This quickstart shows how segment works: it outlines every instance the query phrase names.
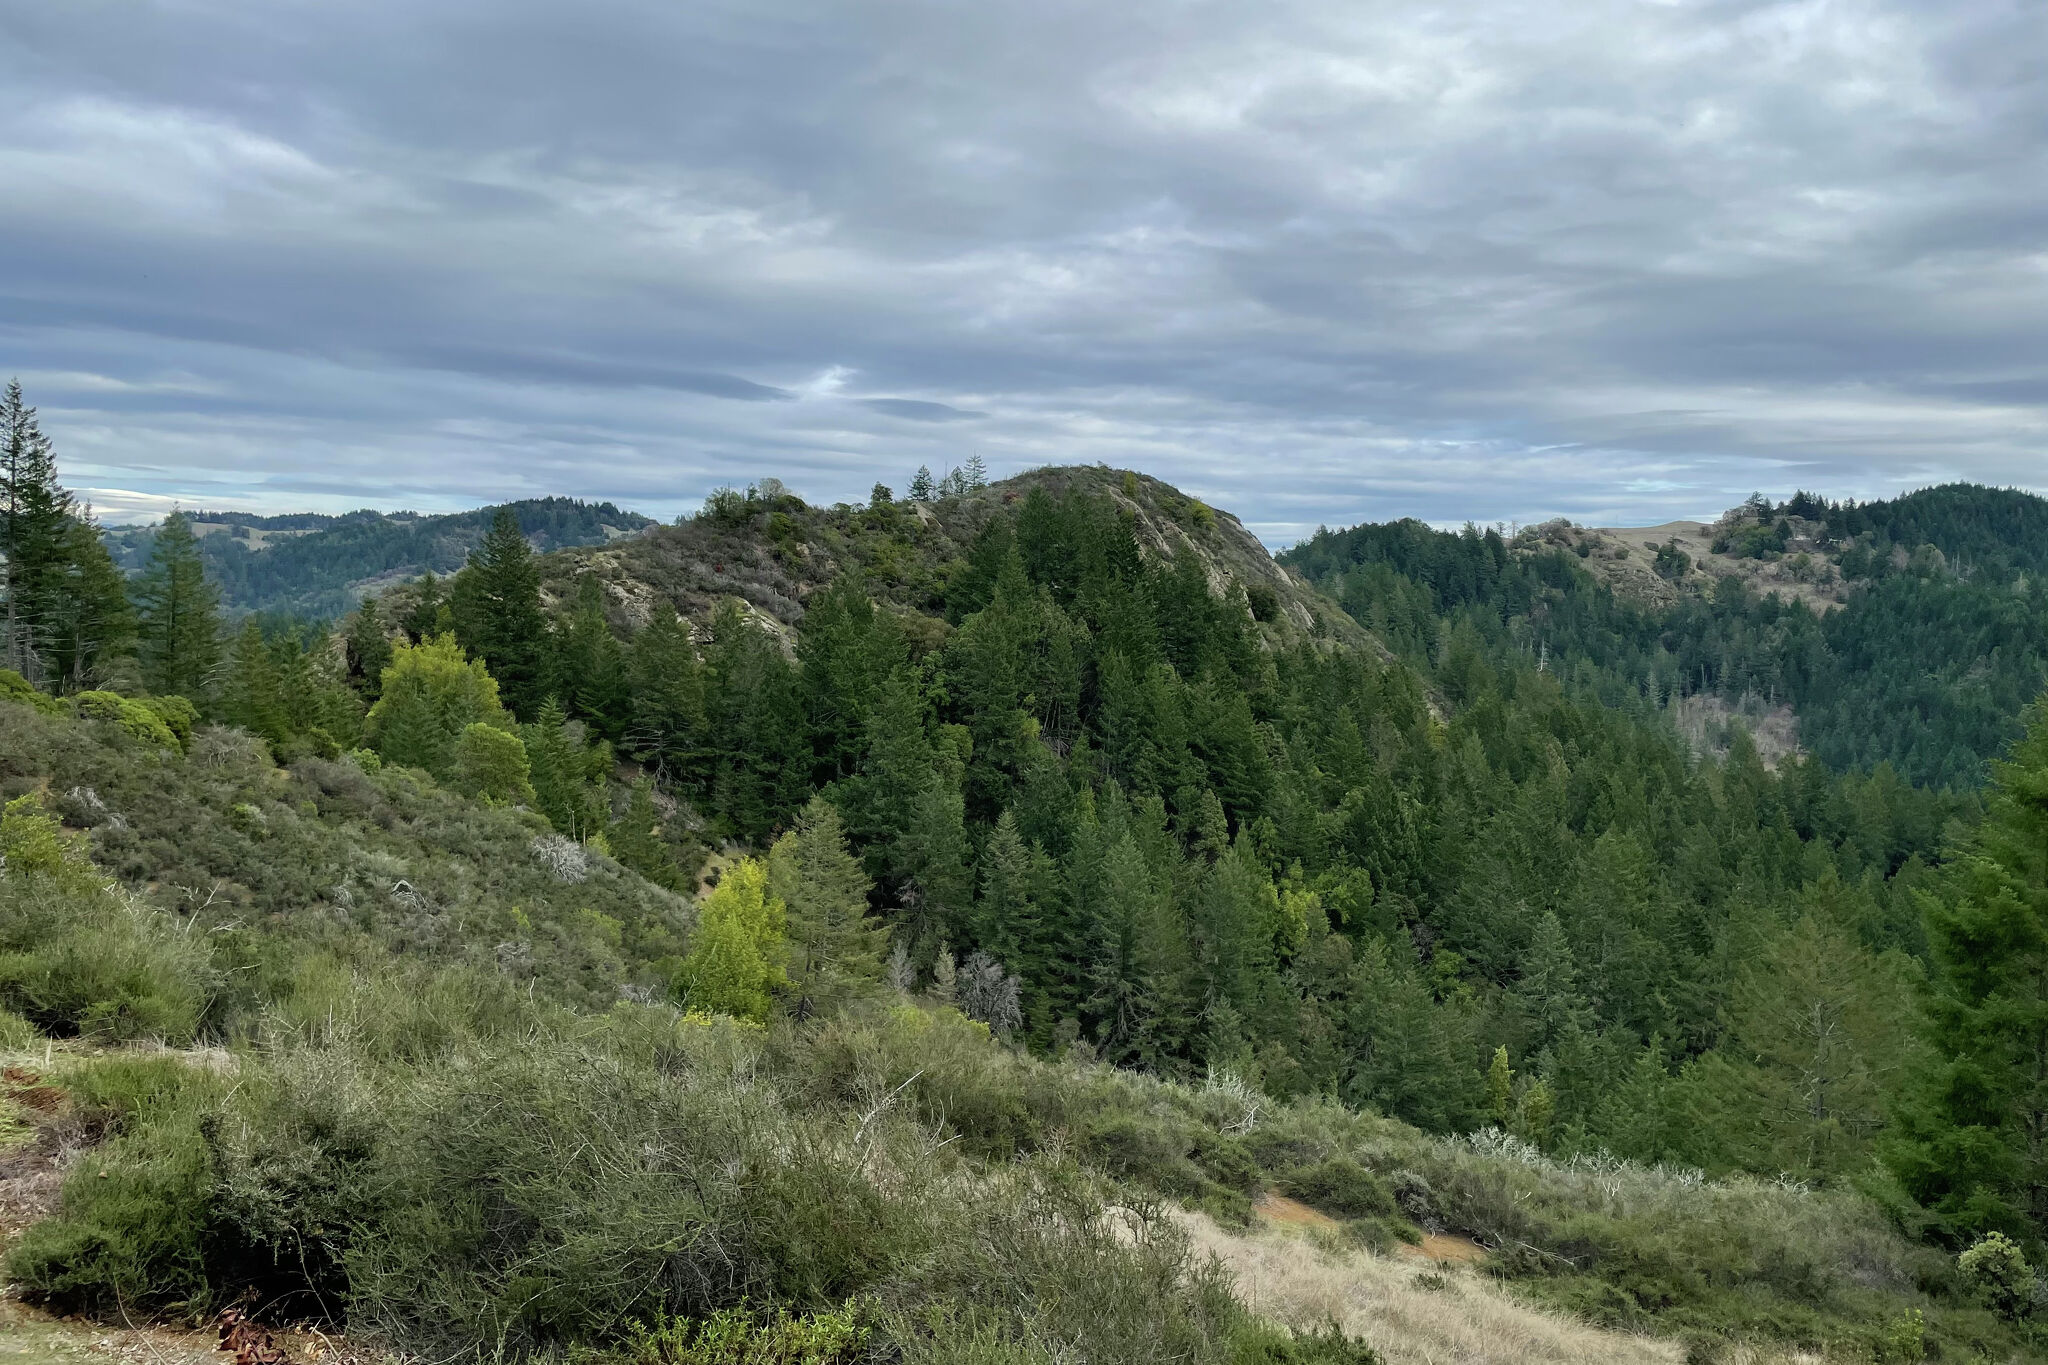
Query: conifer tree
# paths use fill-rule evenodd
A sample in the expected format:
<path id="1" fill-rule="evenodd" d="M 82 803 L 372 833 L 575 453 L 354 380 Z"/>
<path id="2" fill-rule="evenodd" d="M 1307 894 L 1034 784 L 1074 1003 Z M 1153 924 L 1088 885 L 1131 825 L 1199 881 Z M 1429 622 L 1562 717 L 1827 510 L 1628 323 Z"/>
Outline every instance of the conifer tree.
<path id="1" fill-rule="evenodd" d="M 139 654 L 145 681 L 153 692 L 199 699 L 208 692 L 219 657 L 218 589 L 207 579 L 195 535 L 182 511 L 172 511 L 154 537 L 148 566 L 136 585 Z"/>
<path id="2" fill-rule="evenodd" d="M 934 755 L 924 722 L 925 702 L 914 670 L 901 666 L 882 684 L 864 720 L 861 757 L 856 775 L 834 789 L 844 812 L 849 832 L 863 845 L 869 874 L 890 891 L 898 890 L 911 871 L 907 840 L 921 793 L 932 779 Z"/>
<path id="3" fill-rule="evenodd" d="M 2048 702 L 2038 702 L 2029 710 L 2025 735 L 1997 765 L 1985 820 L 1955 854 L 1947 884 L 1923 901 L 1931 959 L 1926 1033 L 1931 1055 L 1905 1097 L 1887 1159 L 1903 1183 L 1953 1238 L 2002 1229 L 2038 1246 L 2048 1233 Z"/>
<path id="4" fill-rule="evenodd" d="M 793 1007 L 800 1018 L 837 1005 L 881 982 L 887 927 L 867 919 L 869 884 L 859 862 L 848 849 L 839 813 L 826 799 L 814 796 L 798 815 L 793 828 L 778 839 L 768 854 L 769 892 L 787 906 L 790 988 Z"/>
<path id="5" fill-rule="evenodd" d="M 688 626 L 669 611 L 657 611 L 653 620 L 632 639 L 627 650 L 627 671 L 631 695 L 631 718 L 623 745 L 629 752 L 654 763 L 669 782 L 696 784 L 703 782 L 706 753 L 706 679 Z"/>
<path id="6" fill-rule="evenodd" d="M 972 935 L 975 946 L 1011 967 L 1035 966 L 1034 960 L 1040 951 L 1043 930 L 1037 904 L 1040 886 L 1045 879 L 1032 852 L 1020 836 L 1014 812 L 1005 809 L 991 832 L 980 862 L 980 894 L 975 903 Z"/>
<path id="7" fill-rule="evenodd" d="M 555 636 L 554 671 L 557 696 L 565 699 L 573 712 L 606 738 L 619 739 L 627 728 L 632 703 L 625 655 L 607 620 L 602 585 L 595 576 L 586 574 L 579 580 L 576 601 L 570 616 Z"/>
<path id="8" fill-rule="evenodd" d="M 608 744 L 589 745 L 583 741 L 580 724 L 569 722 L 561 705 L 551 697 L 542 703 L 534 721 L 520 728 L 528 756 L 536 806 L 560 834 L 582 842 L 605 830 L 607 809 L 604 783 L 612 763 Z"/>
<path id="9" fill-rule="evenodd" d="M 88 509 L 71 519 L 66 528 L 61 581 L 57 584 L 55 610 L 46 632 L 51 682 L 69 691 L 120 684 L 139 691 L 140 679 L 134 676 L 135 617 L 127 595 L 127 580 L 115 564 Z"/>
<path id="10" fill-rule="evenodd" d="M 229 650 L 221 681 L 216 709 L 222 720 L 267 740 L 275 751 L 280 750 L 292 731 L 286 719 L 279 673 L 270 643 L 266 641 L 256 619 L 247 617 Z"/>
<path id="11" fill-rule="evenodd" d="M 632 787 L 626 812 L 607 829 L 607 842 L 615 859 L 650 881 L 673 890 L 682 891 L 685 886 L 685 877 L 674 853 L 662 835 L 662 821 L 653 801 L 653 782 L 642 776 Z"/>
<path id="12" fill-rule="evenodd" d="M 953 937 L 972 904 L 973 882 L 969 866 L 970 850 L 964 817 L 964 805 L 960 794 L 936 775 L 928 772 L 908 811 L 908 825 L 898 845 L 896 859 L 905 881 L 899 893 L 903 906 L 902 917 L 909 942 L 920 952 L 941 939 Z"/>
<path id="13" fill-rule="evenodd" d="M 928 465 L 921 465 L 909 484 L 908 493 L 909 499 L 916 502 L 931 502 L 934 498 L 934 481 Z"/>
<path id="14" fill-rule="evenodd" d="M 375 596 L 366 596 L 348 619 L 346 627 L 346 659 L 348 680 L 365 701 L 374 703 L 379 695 L 383 670 L 391 662 L 392 646 Z"/>
<path id="15" fill-rule="evenodd" d="M 461 576 L 456 623 L 458 639 L 498 677 L 507 707 L 523 719 L 533 717 L 546 694 L 545 666 L 546 624 L 540 606 L 538 566 L 510 505 L 498 508 L 489 530 Z"/>
<path id="16" fill-rule="evenodd" d="M 46 657 L 54 643 L 47 637 L 57 633 L 73 508 L 71 497 L 58 482 L 51 442 L 40 430 L 35 407 L 27 406 L 18 381 L 11 381 L 0 396 L 0 553 L 6 557 L 0 586 L 5 596 L 5 665 L 30 678 L 41 678 L 50 670 Z"/>

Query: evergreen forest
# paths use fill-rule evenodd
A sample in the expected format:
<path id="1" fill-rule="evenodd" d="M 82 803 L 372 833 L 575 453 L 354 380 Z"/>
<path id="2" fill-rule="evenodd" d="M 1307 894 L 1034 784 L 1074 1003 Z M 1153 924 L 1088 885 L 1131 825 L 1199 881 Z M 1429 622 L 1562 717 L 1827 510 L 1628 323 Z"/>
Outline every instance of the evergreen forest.
<path id="1" fill-rule="evenodd" d="M 1690 1359 L 2042 1359 L 2048 1318 L 2048 837 L 2041 500 L 1953 486 L 1874 504 L 1755 500 L 1725 527 L 1728 545 L 1776 556 L 1803 538 L 1846 586 L 1828 611 L 1722 580 L 1663 604 L 1632 600 L 1541 539 L 1396 522 L 1322 533 L 1273 562 L 1231 515 L 1134 472 L 1053 468 L 990 484 L 979 465 L 817 507 L 772 480 L 715 493 L 697 515 L 605 543 L 628 515 L 559 500 L 497 507 L 459 557 L 422 558 L 390 520 L 344 519 L 251 551 L 174 513 L 129 562 L 63 489 L 52 448 L 16 386 L 4 415 L 5 670 L 0 673 L 0 1045 L 37 1066 L 8 1070 L 21 1149 L 58 1141 L 24 1095 L 47 1081 L 93 1154 L 64 1168 L 61 1200 L 11 1242 L 5 1272 L 29 1299 L 68 1311 L 322 1323 L 400 1353 L 657 1361 L 1368 1362 L 1382 1350 L 1332 1324 L 1261 1317 L 1197 1243 L 1253 1227 L 1281 1195 L 1327 1222 L 1328 1254 L 1383 1259 L 1454 1237 L 1521 1303 L 1603 1331 L 1674 1339 Z M 1766 755 L 1739 723 L 1705 749 L 1672 724 L 1679 699 L 1745 695 L 1792 707 L 1799 746 Z"/>

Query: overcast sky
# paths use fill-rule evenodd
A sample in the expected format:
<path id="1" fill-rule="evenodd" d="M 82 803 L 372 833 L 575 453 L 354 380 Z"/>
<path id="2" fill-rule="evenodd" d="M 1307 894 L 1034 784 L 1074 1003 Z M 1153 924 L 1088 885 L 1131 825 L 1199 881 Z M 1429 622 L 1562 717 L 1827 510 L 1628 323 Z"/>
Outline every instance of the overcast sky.
<path id="1" fill-rule="evenodd" d="M 64 474 L 112 521 L 155 516 L 170 503 L 255 509 L 451 508 L 549 492 L 610 499 L 662 516 L 693 507 L 711 486 L 772 474 L 821 503 L 981 454 L 996 474 L 1069 461 L 1142 468 L 1236 512 L 1276 547 L 1315 527 L 1398 517 L 1645 524 L 1717 512 L 1753 489 L 1873 496 L 1950 478 L 2048 487 L 2048 21 L 2038 0 L 1386 4 L 1373 0 L 960 0 L 929 4 L 761 0 L 0 0 L 0 373 L 18 373 L 57 441 Z"/>

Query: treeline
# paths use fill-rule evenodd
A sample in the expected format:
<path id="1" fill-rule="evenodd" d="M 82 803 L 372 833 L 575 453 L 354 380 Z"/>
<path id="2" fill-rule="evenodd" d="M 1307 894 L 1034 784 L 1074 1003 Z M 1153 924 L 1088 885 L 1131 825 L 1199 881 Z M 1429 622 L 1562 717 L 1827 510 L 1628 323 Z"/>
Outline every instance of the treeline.
<path id="1" fill-rule="evenodd" d="M 1895 504 L 1833 505 L 1802 495 L 1784 506 L 1858 538 L 1834 548 L 1844 575 L 1861 580 L 1842 607 L 1820 615 L 1804 603 L 1754 592 L 1734 577 L 1662 609 L 1621 600 L 1561 549 L 1513 550 L 1494 531 L 1439 532 L 1413 521 L 1322 533 L 1283 556 L 1455 696 L 1467 671 L 1535 662 L 1579 694 L 1647 713 L 1695 693 L 1790 703 L 1799 718 L 1801 745 L 1840 771 L 1890 767 L 1918 786 L 1977 787 L 1990 761 L 2017 739 L 2020 710 L 2048 683 L 2048 597 L 2035 571 L 2016 568 L 2038 554 L 2028 529 L 2048 505 L 2027 495 L 1953 487 L 1914 495 Z M 1909 554 L 1888 537 L 1926 535 Z"/>
<path id="2" fill-rule="evenodd" d="M 498 509 L 486 508 L 468 512 L 427 516 L 360 511 L 339 516 L 297 515 L 264 518 L 241 513 L 190 512 L 186 522 L 225 524 L 229 529 L 198 536 L 199 557 L 228 610 L 321 620 L 336 618 L 355 606 L 363 582 L 425 572 L 448 573 L 460 567 L 491 525 Z M 588 503 L 571 498 L 553 497 L 507 503 L 524 535 L 541 551 L 603 543 L 611 533 L 643 529 L 651 520 L 606 502 Z M 107 541 L 118 565 L 137 572 L 148 564 L 156 535 L 155 527 L 111 531 Z"/>

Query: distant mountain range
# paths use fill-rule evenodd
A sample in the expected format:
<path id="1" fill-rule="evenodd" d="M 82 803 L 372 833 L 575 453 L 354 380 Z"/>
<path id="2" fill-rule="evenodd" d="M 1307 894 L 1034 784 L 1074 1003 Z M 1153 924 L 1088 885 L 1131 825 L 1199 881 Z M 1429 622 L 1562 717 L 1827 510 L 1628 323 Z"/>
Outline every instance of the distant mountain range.
<path id="1" fill-rule="evenodd" d="M 329 618 L 344 614 L 365 594 L 431 571 L 441 575 L 459 568 L 486 531 L 497 506 L 457 513 L 428 515 L 364 510 L 338 515 L 298 513 L 266 517 L 237 512 L 198 511 L 187 514 L 199 536 L 208 573 L 220 587 L 227 610 Z M 552 497 L 511 502 L 523 532 L 539 551 L 599 544 L 638 533 L 656 524 L 651 518 L 604 503 Z M 118 564 L 132 573 L 147 562 L 157 527 L 109 528 L 105 539 Z"/>

